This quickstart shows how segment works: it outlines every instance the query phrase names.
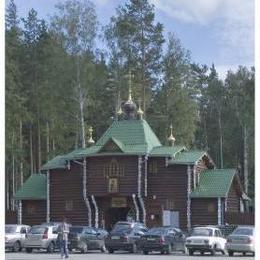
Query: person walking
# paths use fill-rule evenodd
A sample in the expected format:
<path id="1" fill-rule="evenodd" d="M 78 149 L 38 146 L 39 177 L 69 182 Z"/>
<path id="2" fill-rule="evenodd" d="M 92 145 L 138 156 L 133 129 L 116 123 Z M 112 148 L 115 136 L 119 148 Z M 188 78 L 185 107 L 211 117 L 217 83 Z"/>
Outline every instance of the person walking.
<path id="1" fill-rule="evenodd" d="M 70 257 L 69 256 L 68 251 L 68 242 L 69 226 L 67 222 L 67 218 L 65 217 L 63 218 L 63 222 L 59 225 L 58 230 L 59 243 L 60 247 L 61 259 Z"/>

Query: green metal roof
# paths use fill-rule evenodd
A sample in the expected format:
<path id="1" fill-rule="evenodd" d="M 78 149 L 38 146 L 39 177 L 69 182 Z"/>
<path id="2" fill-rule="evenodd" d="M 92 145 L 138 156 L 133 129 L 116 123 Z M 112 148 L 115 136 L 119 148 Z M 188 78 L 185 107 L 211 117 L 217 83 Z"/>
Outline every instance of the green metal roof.
<path id="1" fill-rule="evenodd" d="M 67 159 L 63 156 L 59 156 L 61 155 L 57 156 L 52 159 L 45 164 L 41 167 L 41 170 L 47 170 L 56 169 L 60 169 L 58 168 L 62 169 L 66 168 L 66 163 L 65 159 Z"/>
<path id="2" fill-rule="evenodd" d="M 44 174 L 32 174 L 24 183 L 16 193 L 15 198 L 18 200 L 45 200 L 47 197 L 47 191 L 46 186 L 47 182 L 46 177 Z"/>
<path id="3" fill-rule="evenodd" d="M 115 138 L 124 145 L 124 149 L 126 153 L 133 153 L 142 154 L 149 153 L 153 148 L 157 146 L 162 146 L 159 140 L 149 125 L 145 120 L 123 120 L 121 121 L 114 121 L 113 123 L 107 130 L 103 135 L 97 142 L 95 146 L 101 146 L 105 145 L 110 138 Z"/>
<path id="4" fill-rule="evenodd" d="M 171 157 L 176 155 L 176 154 L 181 152 L 185 150 L 186 148 L 183 146 L 161 146 L 157 147 L 154 147 L 150 153 L 149 156 L 154 157 L 167 156 L 171 156 Z"/>
<path id="5" fill-rule="evenodd" d="M 193 164 L 205 155 L 206 155 L 206 152 L 204 151 L 196 150 L 192 150 L 190 151 L 186 151 L 179 153 L 177 153 L 175 157 L 169 161 L 169 165 L 172 164 Z"/>
<path id="6" fill-rule="evenodd" d="M 190 194 L 191 198 L 202 198 L 221 197 L 226 197 L 228 193 L 232 183 L 233 179 L 236 174 L 236 170 L 234 169 L 217 169 L 213 170 L 206 170 L 200 173 L 200 179 L 199 186 Z"/>

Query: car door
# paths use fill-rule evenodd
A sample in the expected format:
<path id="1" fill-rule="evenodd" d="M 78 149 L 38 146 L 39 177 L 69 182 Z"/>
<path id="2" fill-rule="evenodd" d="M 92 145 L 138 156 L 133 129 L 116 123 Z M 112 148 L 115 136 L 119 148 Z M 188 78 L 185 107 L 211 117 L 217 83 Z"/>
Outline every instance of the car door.
<path id="1" fill-rule="evenodd" d="M 140 245 L 140 241 L 141 237 L 145 234 L 145 229 L 139 227 L 135 227 L 133 230 L 133 233 L 132 238 L 135 244 L 139 247 Z"/>
<path id="2" fill-rule="evenodd" d="M 181 251 L 184 250 L 184 240 L 182 232 L 179 232 L 175 230 L 174 232 L 174 229 L 172 233 L 173 235 L 173 249 L 177 251 Z"/>
<path id="3" fill-rule="evenodd" d="M 226 240 L 222 234 L 220 230 L 216 230 L 218 236 L 218 240 L 221 248 L 223 251 L 225 249 L 226 241 Z"/>
<path id="4" fill-rule="evenodd" d="M 27 231 L 26 227 L 21 227 L 20 232 L 20 237 L 21 247 L 25 246 L 24 245 L 24 244 L 26 237 Z"/>
<path id="5" fill-rule="evenodd" d="M 98 247 L 98 243 L 97 232 L 91 228 L 86 228 L 83 233 L 82 240 L 88 245 L 88 249 L 97 249 Z"/>

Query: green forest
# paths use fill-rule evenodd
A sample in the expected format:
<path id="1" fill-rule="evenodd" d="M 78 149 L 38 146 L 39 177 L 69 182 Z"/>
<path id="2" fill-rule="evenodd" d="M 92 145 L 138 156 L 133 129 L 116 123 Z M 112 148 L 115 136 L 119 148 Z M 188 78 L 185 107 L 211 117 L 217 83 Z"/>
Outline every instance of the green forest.
<path id="1" fill-rule="evenodd" d="M 84 146 L 89 135 L 89 128 L 93 127 L 93 139 L 97 140 L 116 118 L 121 103 L 127 100 L 129 71 L 132 75 L 133 100 L 144 110 L 144 116 L 164 145 L 170 132 L 169 127 L 172 123 L 176 144 L 182 144 L 191 149 L 201 149 L 206 150 L 219 168 L 237 168 L 246 192 L 250 197 L 254 199 L 254 102 L 255 72 L 254 67 L 248 68 L 242 65 L 235 71 L 229 70 L 224 80 L 220 79 L 214 65 L 214 59 L 210 66 L 198 63 L 192 59 L 191 52 L 183 47 L 181 41 L 173 32 L 167 35 L 164 32 L 164 25 L 156 20 L 154 6 L 147 0 L 130 0 L 116 9 L 116 13 L 104 27 L 100 24 L 93 3 L 89 1 L 71 0 L 61 1 L 47 20 L 41 19 L 35 10 L 31 8 L 26 17 L 20 17 L 14 0 L 10 0 L 6 7 L 5 28 L 5 109 L 6 113 L 5 132 L 5 155 L 6 205 L 7 209 L 14 209 L 12 198 L 16 191 L 30 174 L 39 172 L 41 167 L 47 160 Z"/>

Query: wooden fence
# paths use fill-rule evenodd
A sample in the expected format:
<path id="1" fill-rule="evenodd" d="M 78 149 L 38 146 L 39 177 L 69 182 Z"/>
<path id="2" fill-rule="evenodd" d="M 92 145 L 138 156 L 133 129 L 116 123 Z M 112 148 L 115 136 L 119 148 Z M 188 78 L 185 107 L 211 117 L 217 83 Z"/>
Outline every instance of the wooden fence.
<path id="1" fill-rule="evenodd" d="M 225 223 L 228 223 L 229 225 L 233 224 L 234 225 L 254 225 L 255 221 L 255 217 L 254 213 L 250 212 L 241 213 L 239 212 L 226 212 L 225 215 Z"/>

